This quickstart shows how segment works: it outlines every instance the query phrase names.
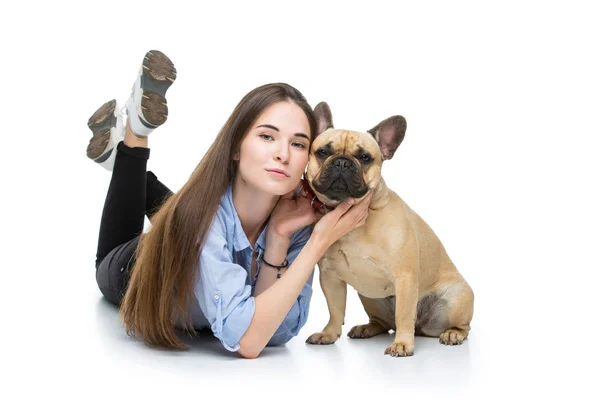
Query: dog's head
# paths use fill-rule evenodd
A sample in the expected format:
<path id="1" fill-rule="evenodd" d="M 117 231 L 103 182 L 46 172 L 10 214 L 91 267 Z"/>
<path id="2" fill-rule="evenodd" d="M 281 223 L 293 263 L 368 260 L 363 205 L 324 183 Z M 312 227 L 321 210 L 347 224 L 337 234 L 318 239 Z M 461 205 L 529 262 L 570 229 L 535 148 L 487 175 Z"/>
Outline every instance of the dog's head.
<path id="1" fill-rule="evenodd" d="M 401 116 L 393 116 L 384 120 L 366 132 L 362 132 L 338 129 L 334 129 L 331 112 L 327 103 L 321 102 L 316 106 L 314 111 L 318 124 L 317 135 L 311 146 L 306 178 L 309 184 L 323 204 L 334 207 L 341 201 L 349 197 L 361 200 L 370 191 L 377 187 L 381 179 L 381 169 L 383 161 L 391 159 L 404 137 L 406 129 L 406 120 Z"/>

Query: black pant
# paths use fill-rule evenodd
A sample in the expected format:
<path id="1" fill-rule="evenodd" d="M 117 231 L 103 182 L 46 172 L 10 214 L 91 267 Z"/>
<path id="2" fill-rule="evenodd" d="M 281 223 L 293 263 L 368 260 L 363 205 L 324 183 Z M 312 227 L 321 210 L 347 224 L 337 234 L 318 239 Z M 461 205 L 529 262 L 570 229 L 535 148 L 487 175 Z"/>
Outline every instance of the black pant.
<path id="1" fill-rule="evenodd" d="M 120 142 L 117 146 L 117 153 L 110 183 L 104 206 L 100 227 L 98 246 L 96 258 L 96 278 L 100 291 L 112 304 L 119 305 L 123 297 L 128 281 L 129 273 L 135 262 L 135 251 L 141 234 L 143 230 L 144 215 L 151 217 L 172 193 L 169 189 L 160 182 L 152 172 L 146 171 L 146 167 L 150 152 L 148 148 L 131 148 Z"/>

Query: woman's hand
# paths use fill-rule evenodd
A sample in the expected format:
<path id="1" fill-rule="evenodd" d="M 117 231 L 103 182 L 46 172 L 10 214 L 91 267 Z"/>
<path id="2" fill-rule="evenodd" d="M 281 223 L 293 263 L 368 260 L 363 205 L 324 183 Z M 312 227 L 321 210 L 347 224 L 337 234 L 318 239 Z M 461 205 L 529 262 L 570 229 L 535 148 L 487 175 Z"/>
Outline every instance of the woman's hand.
<path id="1" fill-rule="evenodd" d="M 310 203 L 310 200 L 301 195 L 294 199 L 293 198 L 296 189 L 280 197 L 278 202 L 271 213 L 269 224 L 269 234 L 289 238 L 295 232 L 304 227 L 313 223 L 317 220 L 316 214 Z"/>
<path id="2" fill-rule="evenodd" d="M 333 210 L 324 215 L 315 226 L 312 235 L 323 246 L 323 252 L 341 237 L 358 227 L 364 225 L 369 213 L 369 206 L 372 195 L 370 192 L 359 204 L 353 206 L 354 200 L 351 198 L 347 199 L 342 202 Z"/>

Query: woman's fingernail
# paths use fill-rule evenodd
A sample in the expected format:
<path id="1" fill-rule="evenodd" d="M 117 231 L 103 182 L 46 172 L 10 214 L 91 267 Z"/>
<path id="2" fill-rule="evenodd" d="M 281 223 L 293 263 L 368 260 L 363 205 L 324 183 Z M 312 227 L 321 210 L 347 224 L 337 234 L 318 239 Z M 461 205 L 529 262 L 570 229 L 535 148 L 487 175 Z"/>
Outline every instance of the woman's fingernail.
<path id="1" fill-rule="evenodd" d="M 354 199 L 352 198 L 348 198 L 350 199 L 347 199 L 348 204 L 352 205 L 354 203 Z"/>

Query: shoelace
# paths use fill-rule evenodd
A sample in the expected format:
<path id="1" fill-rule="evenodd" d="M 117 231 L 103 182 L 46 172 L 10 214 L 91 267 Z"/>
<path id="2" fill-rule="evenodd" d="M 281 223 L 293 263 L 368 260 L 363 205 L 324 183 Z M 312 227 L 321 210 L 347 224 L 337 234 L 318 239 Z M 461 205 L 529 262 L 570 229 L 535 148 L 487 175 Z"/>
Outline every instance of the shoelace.
<path id="1" fill-rule="evenodd" d="M 127 105 L 130 99 L 133 95 L 135 89 L 135 85 L 134 83 L 134 87 L 132 87 L 130 95 L 126 101 L 121 108 L 121 114 L 124 116 L 128 116 L 127 107 Z"/>

